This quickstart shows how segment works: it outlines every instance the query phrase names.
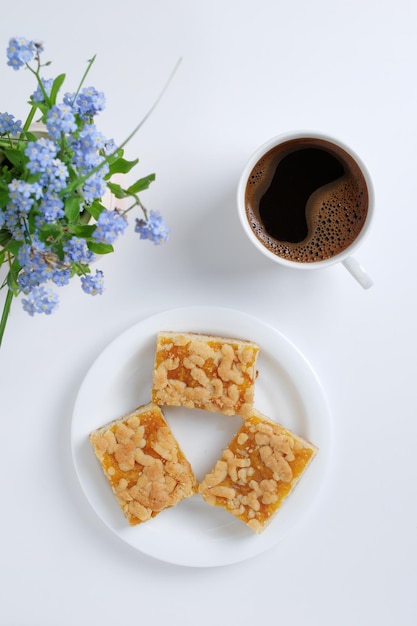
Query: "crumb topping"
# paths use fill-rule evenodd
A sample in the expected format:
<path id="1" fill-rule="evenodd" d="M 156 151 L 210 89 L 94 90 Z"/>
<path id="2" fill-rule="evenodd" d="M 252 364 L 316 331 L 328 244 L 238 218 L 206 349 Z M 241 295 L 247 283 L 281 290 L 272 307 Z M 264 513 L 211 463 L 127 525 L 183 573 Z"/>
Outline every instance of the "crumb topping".
<path id="1" fill-rule="evenodd" d="M 121 507 L 130 524 L 134 525 L 146 521 L 164 509 L 175 505 L 181 500 L 194 494 L 197 483 L 189 463 L 182 452 L 171 431 L 159 407 L 151 404 L 139 408 L 121 420 L 117 420 L 91 434 L 90 439 L 91 443 Z"/>
<path id="2" fill-rule="evenodd" d="M 253 342 L 186 333 L 165 333 L 158 333 L 153 378 L 152 401 L 160 405 L 183 406 L 190 408 L 198 408 L 230 415 L 240 414 L 243 418 L 247 416 L 253 407 L 254 395 L 254 385 L 257 375 L 256 364 L 259 348 Z"/>
<path id="3" fill-rule="evenodd" d="M 236 434 L 216 464 L 199 485 L 199 492 L 210 505 L 222 507 L 240 519 L 256 532 L 262 532 L 297 482 L 316 453 L 318 448 L 279 425 L 269 420 L 255 409 Z"/>

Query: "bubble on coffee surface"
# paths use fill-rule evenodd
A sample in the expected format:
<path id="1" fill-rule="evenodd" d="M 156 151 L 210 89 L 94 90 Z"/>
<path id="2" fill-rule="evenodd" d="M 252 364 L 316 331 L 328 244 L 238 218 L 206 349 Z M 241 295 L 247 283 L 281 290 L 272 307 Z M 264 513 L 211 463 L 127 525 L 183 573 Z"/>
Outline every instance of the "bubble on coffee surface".
<path id="1" fill-rule="evenodd" d="M 251 186 L 255 186 L 259 184 L 261 182 L 265 175 L 265 171 L 264 167 L 266 163 L 266 159 L 261 159 L 257 164 L 256 169 L 252 171 L 248 180 L 248 184 Z"/>
<path id="2" fill-rule="evenodd" d="M 250 203 L 247 203 L 247 214 L 252 230 L 265 247 L 275 254 L 291 261 L 306 263 L 316 262 L 328 259 L 338 254 L 347 248 L 356 239 L 364 224 L 367 212 L 368 198 L 366 183 L 356 163 L 351 158 L 346 174 L 337 180 L 313 192 L 307 202 L 305 211 L 308 224 L 307 236 L 302 241 L 294 242 L 283 241 L 275 238 L 267 232 L 259 216 L 254 210 Z M 266 189 L 272 180 L 275 169 L 264 158 L 257 163 L 248 180 L 248 187 L 254 187 L 254 197 L 259 196 L 259 190 Z"/>

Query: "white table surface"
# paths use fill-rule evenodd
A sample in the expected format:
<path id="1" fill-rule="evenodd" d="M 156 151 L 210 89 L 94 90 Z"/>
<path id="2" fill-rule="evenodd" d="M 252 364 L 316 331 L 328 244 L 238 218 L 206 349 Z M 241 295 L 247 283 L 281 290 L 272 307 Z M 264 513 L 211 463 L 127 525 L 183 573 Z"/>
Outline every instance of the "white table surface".
<path id="1" fill-rule="evenodd" d="M 257 624 L 270 620 L 291 625 L 338 626 L 410 626 L 416 624 L 417 549 L 416 444 L 417 431 L 416 368 L 416 195 L 417 41 L 415 32 L 417 5 L 411 0 L 297 1 L 143 0 L 93 3 L 77 0 L 59 5 L 25 0 L 10 7 L 0 23 L 1 75 L 1 108 L 22 118 L 33 83 L 29 72 L 15 72 L 6 65 L 5 49 L 11 35 L 44 40 L 48 76 L 67 72 L 66 89 L 74 89 L 89 57 L 98 53 L 89 82 L 106 93 L 107 108 L 96 121 L 101 131 L 120 142 L 148 110 L 179 57 L 183 58 L 178 73 L 159 106 L 125 151 L 128 157 L 140 156 L 143 175 L 155 170 L 158 178 L 143 198 L 148 207 L 161 211 L 172 230 L 168 245 L 159 248 L 139 240 L 132 226 L 101 264 L 107 287 L 102 297 L 87 297 L 75 282 L 60 290 L 60 308 L 53 316 L 30 318 L 15 301 L 0 357 L 2 442 L 1 450 L 0 626 L 73 626 L 142 623 Z M 130 326 L 162 310 L 191 305 L 225 306 L 250 314 L 274 326 L 303 352 L 319 376 L 327 396 L 334 432 L 331 467 L 318 504 L 289 537 L 265 553 L 238 564 L 209 568 L 182 567 L 145 556 L 120 540 L 100 520 L 81 491 L 72 462 L 70 431 L 74 402 L 85 373 L 107 344 Z M 315 273 L 281 269 L 253 248 L 241 230 L 234 205 L 238 176 L 251 152 L 274 134 L 302 128 L 333 134 L 349 144 L 362 156 L 373 176 L 377 198 L 374 228 L 357 255 L 376 282 L 370 290 L 362 290 L 341 265 Z"/>

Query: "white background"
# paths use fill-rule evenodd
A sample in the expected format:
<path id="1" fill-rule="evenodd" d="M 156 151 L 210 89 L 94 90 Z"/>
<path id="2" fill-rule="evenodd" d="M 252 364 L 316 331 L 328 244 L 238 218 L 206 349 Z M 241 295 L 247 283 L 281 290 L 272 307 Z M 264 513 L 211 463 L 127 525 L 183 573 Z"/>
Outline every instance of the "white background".
<path id="1" fill-rule="evenodd" d="M 0 109 L 23 119 L 28 110 L 25 104 L 34 87 L 32 75 L 6 66 L 6 46 L 11 35 L 44 40 L 44 59 L 52 61 L 44 76 L 67 73 L 66 91 L 75 88 L 91 55 L 98 54 L 88 82 L 106 93 L 108 107 L 96 122 L 104 134 L 120 143 L 147 112 L 180 56 L 183 62 L 161 103 L 125 152 L 128 158 L 140 157 L 141 175 L 155 171 L 158 178 L 143 198 L 146 206 L 162 212 L 172 231 L 168 245 L 159 248 L 138 239 L 132 228 L 98 266 L 105 272 L 106 292 L 100 297 L 85 296 L 76 281 L 60 290 L 60 309 L 51 317 L 30 318 L 15 301 L 0 356 L 1 416 L 0 626 L 59 626 L 126 623 L 234 623 L 246 625 L 272 620 L 297 626 L 368 626 L 415 625 L 417 609 L 416 396 L 416 155 L 416 3 L 412 0 L 307 1 L 133 0 L 61 3 L 23 1 L 9 6 L 0 23 L 1 91 Z M 297 345 L 313 365 L 327 393 L 334 427 L 334 449 L 330 477 L 319 504 L 293 535 L 272 550 L 238 565 L 195 569 L 166 564 L 131 549 L 102 524 L 81 492 L 72 464 L 70 440 L 71 417 L 76 394 L 89 366 L 112 339 L 136 322 L 165 309 L 196 304 L 232 307 L 271 323 Z M 234 196 L 239 174 L 252 152 L 273 135 L 302 128 L 332 134 L 351 145 L 363 158 L 373 176 L 377 198 L 374 228 L 357 255 L 374 279 L 375 287 L 365 292 L 341 266 L 311 273 L 280 268 L 255 250 L 240 229 Z"/>

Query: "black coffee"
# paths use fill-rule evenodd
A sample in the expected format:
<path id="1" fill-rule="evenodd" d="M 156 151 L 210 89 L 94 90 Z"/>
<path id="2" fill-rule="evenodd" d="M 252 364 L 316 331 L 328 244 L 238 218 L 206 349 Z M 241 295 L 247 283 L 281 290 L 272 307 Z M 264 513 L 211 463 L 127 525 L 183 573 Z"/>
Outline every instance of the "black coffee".
<path id="1" fill-rule="evenodd" d="M 245 197 L 247 217 L 255 234 L 265 246 L 275 254 L 292 261 L 303 262 L 313 262 L 331 258 L 346 249 L 356 238 L 364 225 L 368 209 L 368 191 L 365 179 L 360 168 L 354 159 L 341 148 L 327 141 L 314 138 L 302 138 L 287 141 L 272 149 L 260 159 L 253 169 L 248 180 Z"/>

